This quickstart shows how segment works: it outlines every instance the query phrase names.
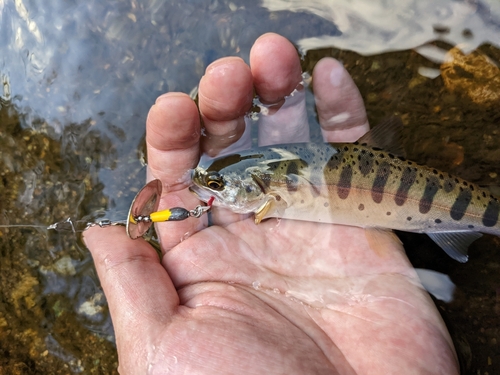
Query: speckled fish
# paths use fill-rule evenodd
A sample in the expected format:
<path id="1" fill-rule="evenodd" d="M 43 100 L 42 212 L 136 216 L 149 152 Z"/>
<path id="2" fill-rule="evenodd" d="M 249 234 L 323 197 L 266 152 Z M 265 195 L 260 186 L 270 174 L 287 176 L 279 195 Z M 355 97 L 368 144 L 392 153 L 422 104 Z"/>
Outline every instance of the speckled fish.
<path id="1" fill-rule="evenodd" d="M 419 165 L 402 157 L 400 119 L 391 119 L 373 129 L 355 143 L 295 144 L 279 145 L 257 148 L 225 156 L 202 163 L 193 172 L 191 189 L 204 201 L 215 195 L 215 205 L 224 207 L 238 213 L 254 213 L 257 224 L 264 219 L 273 217 L 365 227 L 394 229 L 403 231 L 425 233 L 453 258 L 461 262 L 467 261 L 467 250 L 470 244 L 484 233 L 500 236 L 500 201 L 486 190 L 477 185 L 433 168 Z"/>

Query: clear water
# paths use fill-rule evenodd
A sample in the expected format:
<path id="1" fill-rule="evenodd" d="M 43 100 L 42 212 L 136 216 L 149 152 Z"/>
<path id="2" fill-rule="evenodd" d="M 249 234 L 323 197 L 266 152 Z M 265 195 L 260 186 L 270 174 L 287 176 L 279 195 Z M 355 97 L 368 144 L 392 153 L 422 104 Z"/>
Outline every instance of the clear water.
<path id="1" fill-rule="evenodd" d="M 117 371 L 111 322 L 88 252 L 74 233 L 50 233 L 43 228 L 66 218 L 95 220 L 104 217 L 116 220 L 124 219 L 132 198 L 144 182 L 144 125 L 147 113 L 156 96 L 168 91 L 192 92 L 208 64 L 220 57 L 234 54 L 248 61 L 249 50 L 256 38 L 266 31 L 278 32 L 294 42 L 304 57 L 304 68 L 309 70 L 321 56 L 332 55 L 342 60 L 359 86 L 373 123 L 392 112 L 411 113 L 409 123 L 422 125 L 409 131 L 407 148 L 413 159 L 447 169 L 453 167 L 460 176 L 488 185 L 500 186 L 498 119 L 498 107 L 486 109 L 476 104 L 465 105 L 456 95 L 441 94 L 440 64 L 449 48 L 458 44 L 465 53 L 480 48 L 499 64 L 500 4 L 496 0 L 466 1 L 346 1 L 294 1 L 265 0 L 261 2 L 235 1 L 126 1 L 0 0 L 0 177 L 0 225 L 41 225 L 37 228 L 0 228 L 1 286 L 0 326 L 14 332 L 0 343 L 12 360 L 1 364 L 48 373 L 64 373 L 68 369 L 50 357 L 65 363 L 72 373 L 106 373 Z M 494 309 L 499 281 L 495 274 L 498 261 L 481 255 L 460 269 L 443 256 L 418 256 L 415 264 L 449 274 L 469 300 L 475 301 L 484 314 L 469 313 L 475 319 L 456 314 L 454 325 L 477 332 L 469 341 L 473 354 L 471 373 L 499 370 L 500 352 L 492 342 L 498 333 Z M 473 113 L 486 124 L 466 131 L 455 126 Z M 312 94 L 307 92 L 310 123 L 315 124 Z M 408 94 L 415 86 L 423 88 L 422 95 Z M 441 305 L 441 309 L 458 310 L 456 306 Z M 290 296 L 299 299 L 305 298 L 291 291 Z M 319 302 L 323 296 L 312 296 Z"/>

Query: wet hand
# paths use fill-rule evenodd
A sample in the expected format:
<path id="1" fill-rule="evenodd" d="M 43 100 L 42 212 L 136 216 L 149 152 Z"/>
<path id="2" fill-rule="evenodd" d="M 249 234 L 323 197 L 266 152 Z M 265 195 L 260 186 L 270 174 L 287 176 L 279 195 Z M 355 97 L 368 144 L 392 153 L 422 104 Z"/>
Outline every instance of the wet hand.
<path id="1" fill-rule="evenodd" d="M 130 241 L 122 228 L 92 229 L 85 233 L 85 240 L 92 253 L 102 285 L 107 297 L 115 329 L 121 374 L 159 373 L 242 374 L 251 373 L 324 374 L 458 374 L 455 354 L 447 331 L 427 293 L 423 290 L 397 239 L 391 233 L 350 227 L 271 219 L 256 226 L 252 219 L 238 220 L 226 212 L 214 211 L 215 225 L 207 228 L 203 221 L 196 219 L 157 225 L 163 252 L 161 263 L 152 248 L 143 240 Z M 226 147 L 248 147 L 244 115 L 251 108 L 254 88 L 262 102 L 278 106 L 301 80 L 299 60 L 293 45 L 276 34 L 266 34 L 256 41 L 250 56 L 250 68 L 239 58 L 220 59 L 208 67 L 199 87 L 199 106 L 207 137 L 201 137 L 200 114 L 195 104 L 186 94 L 170 93 L 160 97 L 150 111 L 147 124 L 148 159 L 151 177 L 161 179 L 165 188 L 159 209 L 178 206 L 191 208 L 200 203 L 185 185 L 185 172 L 197 164 L 200 150 L 213 156 Z M 351 78 L 336 60 L 324 59 L 318 63 L 313 73 L 315 98 L 324 137 L 328 141 L 354 141 L 369 129 L 362 100 Z M 304 103 L 300 102 L 279 112 L 280 121 L 263 117 L 259 132 L 260 142 L 268 144 L 308 140 Z"/>

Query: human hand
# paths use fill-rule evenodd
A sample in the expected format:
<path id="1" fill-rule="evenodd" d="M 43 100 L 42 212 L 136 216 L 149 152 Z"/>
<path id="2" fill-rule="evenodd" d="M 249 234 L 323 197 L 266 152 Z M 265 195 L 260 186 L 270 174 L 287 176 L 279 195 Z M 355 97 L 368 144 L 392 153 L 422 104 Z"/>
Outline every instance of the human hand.
<path id="1" fill-rule="evenodd" d="M 93 228 L 85 232 L 85 241 L 91 251 L 109 306 L 115 329 L 121 374 L 163 374 L 167 373 L 228 374 L 458 374 L 458 366 L 451 339 L 432 301 L 422 288 L 397 239 L 389 232 L 334 225 L 271 219 L 255 225 L 252 218 L 237 220 L 228 211 L 214 211 L 215 225 L 205 228 L 201 219 L 157 224 L 163 255 L 161 262 L 153 248 L 143 240 L 129 240 L 122 227 Z M 293 45 L 276 34 L 266 34 L 256 41 L 250 56 L 251 69 L 239 58 L 223 58 L 210 65 L 200 83 L 198 104 L 208 137 L 200 137 L 199 109 L 186 94 L 172 93 L 161 96 L 151 110 L 147 122 L 148 159 L 151 177 L 160 178 L 164 187 L 159 209 L 177 206 L 191 208 L 200 203 L 183 182 L 186 171 L 197 164 L 200 150 L 213 155 L 242 136 L 245 127 L 244 116 L 251 106 L 254 88 L 263 102 L 278 103 L 301 81 L 299 61 Z M 331 58 L 318 62 L 313 74 L 316 102 L 323 133 L 327 141 L 354 141 L 369 129 L 363 104 L 354 82 L 339 63 Z M 279 124 L 264 123 L 259 134 L 268 144 L 308 140 L 302 112 L 305 107 L 301 103 L 280 115 L 285 117 Z"/>

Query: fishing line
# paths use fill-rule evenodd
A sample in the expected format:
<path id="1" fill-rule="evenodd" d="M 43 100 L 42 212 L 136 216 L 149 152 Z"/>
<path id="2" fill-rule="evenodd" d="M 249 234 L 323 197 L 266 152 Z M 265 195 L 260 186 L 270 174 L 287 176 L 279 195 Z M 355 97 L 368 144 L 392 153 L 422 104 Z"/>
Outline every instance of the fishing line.
<path id="1" fill-rule="evenodd" d="M 50 230 L 54 230 L 58 232 L 71 232 L 75 234 L 83 232 L 90 228 L 97 226 L 102 227 L 121 225 L 125 225 L 127 234 L 132 240 L 144 236 L 154 222 L 177 221 L 185 220 L 191 217 L 198 218 L 209 211 L 211 209 L 214 197 L 210 198 L 206 205 L 199 205 L 191 210 L 181 207 L 174 207 L 169 209 L 158 211 L 159 202 L 161 195 L 162 186 L 160 180 L 153 180 L 144 186 L 135 197 L 131 204 L 127 219 L 112 221 L 108 219 L 103 219 L 97 222 L 90 222 L 83 220 L 73 220 L 69 218 L 63 221 L 57 222 L 48 226 L 27 224 L 0 224 L 0 228 L 32 228 Z"/>

